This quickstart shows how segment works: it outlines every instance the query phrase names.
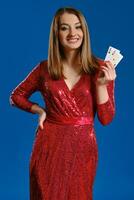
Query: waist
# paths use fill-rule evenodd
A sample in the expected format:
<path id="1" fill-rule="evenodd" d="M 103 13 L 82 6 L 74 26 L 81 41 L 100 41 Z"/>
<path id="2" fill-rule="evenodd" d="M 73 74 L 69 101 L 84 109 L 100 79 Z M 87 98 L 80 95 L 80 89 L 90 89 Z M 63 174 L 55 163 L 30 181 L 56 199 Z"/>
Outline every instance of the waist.
<path id="1" fill-rule="evenodd" d="M 92 118 L 88 117 L 73 117 L 75 118 L 70 117 L 70 118 L 65 117 L 61 117 L 55 118 L 57 119 L 47 116 L 46 121 L 50 122 L 51 123 L 64 125 L 63 124 L 81 125 L 84 125 L 88 124 L 92 126 L 94 125 L 94 122 Z"/>

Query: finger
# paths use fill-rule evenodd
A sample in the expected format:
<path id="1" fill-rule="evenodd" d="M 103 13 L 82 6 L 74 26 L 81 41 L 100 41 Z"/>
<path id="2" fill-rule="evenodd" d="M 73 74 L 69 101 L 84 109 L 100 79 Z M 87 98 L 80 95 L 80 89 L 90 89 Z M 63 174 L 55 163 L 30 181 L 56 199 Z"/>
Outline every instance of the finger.
<path id="1" fill-rule="evenodd" d="M 112 69 L 114 68 L 114 65 L 109 61 L 104 62 L 107 64 L 105 65 Z"/>
<path id="2" fill-rule="evenodd" d="M 109 71 L 105 69 L 104 69 L 106 73 L 105 73 L 107 77 L 108 80 L 115 80 L 115 79 L 117 76 L 115 71 L 113 72 Z"/>
<path id="3" fill-rule="evenodd" d="M 104 69 L 104 73 L 106 77 L 106 80 L 109 81 L 113 80 L 113 77 L 110 73 L 110 72 Z"/>
<path id="4" fill-rule="evenodd" d="M 39 123 L 40 128 L 43 129 L 43 122 L 41 120 Z"/>
<path id="5" fill-rule="evenodd" d="M 112 71 L 111 73 L 111 69 L 110 71 L 107 67 L 103 67 L 102 69 L 106 75 L 108 79 L 110 79 L 111 80 L 113 76 Z"/>
<path id="6" fill-rule="evenodd" d="M 113 77 L 113 79 L 114 81 L 117 76 L 116 72 Z"/>
<path id="7" fill-rule="evenodd" d="M 106 69 L 110 74 L 111 77 L 115 78 L 116 77 L 116 73 L 115 68 L 113 68 L 106 66 L 108 67 L 104 66 L 103 65 L 102 69 Z"/>
<path id="8" fill-rule="evenodd" d="M 107 73 L 113 74 L 114 72 L 114 68 L 112 67 L 108 64 L 102 67 L 102 68 L 107 70 L 109 72 Z"/>

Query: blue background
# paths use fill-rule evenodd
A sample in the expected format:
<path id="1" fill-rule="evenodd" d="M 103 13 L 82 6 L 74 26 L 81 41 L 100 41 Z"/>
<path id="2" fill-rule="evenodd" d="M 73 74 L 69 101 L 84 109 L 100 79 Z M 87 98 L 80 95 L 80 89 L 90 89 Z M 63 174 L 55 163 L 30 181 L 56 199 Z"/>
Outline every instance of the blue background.
<path id="1" fill-rule="evenodd" d="M 133 148 L 134 144 L 133 117 L 133 75 L 134 71 L 133 60 L 133 37 L 134 33 L 133 28 L 133 8 L 132 1 L 128 0 L 127 1 L 117 0 L 110 1 L 104 0 L 99 1 L 95 0 L 90 1 L 84 0 L 83 1 L 77 0 L 60 1 L 58 0 L 52 1 L 44 0 L 25 0 L 21 1 L 15 0 L 9 1 L 5 0 L 0 6 L 0 71 L 1 75 L 0 80 L 0 111 L 1 115 L 0 120 L 0 163 L 0 199 L 7 200 L 29 200 L 29 160 L 34 139 L 36 126 L 38 121 L 38 116 L 10 106 L 9 101 L 9 97 L 11 92 L 25 77 L 40 60 L 47 59 L 49 34 L 51 22 L 56 10 L 60 7 L 65 6 L 72 6 L 81 10 L 86 18 L 90 30 L 92 49 L 94 54 L 103 59 L 110 45 L 119 49 L 124 56 L 124 58 L 117 67 L 117 75 L 115 91 L 116 107 L 116 115 L 112 123 L 107 126 L 102 126 L 97 119 L 95 120 L 99 152 L 99 160 L 97 173 L 94 186 L 94 200 L 134 200 L 133 182 L 134 176 L 134 169 Z M 38 93 L 34 93 L 30 99 L 38 102 L 43 105 L 42 96 Z"/>

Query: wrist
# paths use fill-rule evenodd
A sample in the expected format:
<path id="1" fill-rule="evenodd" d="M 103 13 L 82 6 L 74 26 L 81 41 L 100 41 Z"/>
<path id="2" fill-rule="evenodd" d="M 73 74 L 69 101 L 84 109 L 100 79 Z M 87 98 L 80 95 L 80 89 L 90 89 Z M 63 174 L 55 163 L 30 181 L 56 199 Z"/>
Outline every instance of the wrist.
<path id="1" fill-rule="evenodd" d="M 41 115 L 46 112 L 45 111 L 42 107 L 41 107 L 36 104 L 35 104 L 33 105 L 32 105 L 31 109 L 33 112 L 38 114 Z"/>
<path id="2" fill-rule="evenodd" d="M 107 86 L 107 84 L 97 84 L 96 82 L 96 88 L 99 89 L 105 89 Z"/>
<path id="3" fill-rule="evenodd" d="M 38 111 L 38 114 L 41 115 L 44 113 L 45 113 L 45 111 L 41 106 Z"/>

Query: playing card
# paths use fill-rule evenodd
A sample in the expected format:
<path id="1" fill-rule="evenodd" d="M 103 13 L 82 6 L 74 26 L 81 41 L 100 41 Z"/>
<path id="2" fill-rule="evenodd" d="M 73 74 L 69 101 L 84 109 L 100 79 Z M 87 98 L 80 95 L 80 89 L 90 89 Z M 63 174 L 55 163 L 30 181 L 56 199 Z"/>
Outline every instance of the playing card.
<path id="1" fill-rule="evenodd" d="M 108 49 L 105 59 L 105 61 L 109 60 L 116 52 L 120 52 L 121 51 L 111 46 L 108 48 Z"/>
<path id="2" fill-rule="evenodd" d="M 122 60 L 123 56 L 120 52 L 121 51 L 115 48 L 110 46 L 107 52 L 105 59 L 105 61 L 110 61 L 114 66 L 115 68 L 121 60 Z"/>
<path id="3" fill-rule="evenodd" d="M 114 66 L 115 68 L 121 60 L 122 60 L 123 56 L 121 53 L 117 52 L 115 52 L 115 54 L 109 58 L 109 60 Z"/>

